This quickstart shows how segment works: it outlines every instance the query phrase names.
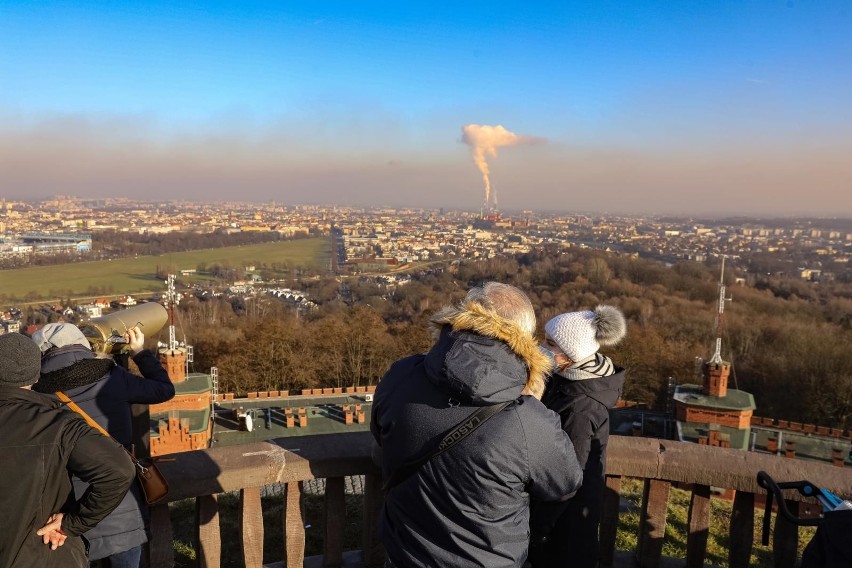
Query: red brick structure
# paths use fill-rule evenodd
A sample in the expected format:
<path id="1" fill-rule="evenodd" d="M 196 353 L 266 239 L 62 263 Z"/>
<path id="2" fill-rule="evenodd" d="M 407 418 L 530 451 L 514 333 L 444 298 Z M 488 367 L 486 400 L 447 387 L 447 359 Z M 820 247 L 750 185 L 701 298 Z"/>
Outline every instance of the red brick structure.
<path id="1" fill-rule="evenodd" d="M 161 421 L 159 425 L 159 437 L 151 437 L 150 452 L 152 456 L 174 453 L 207 448 L 209 444 L 212 427 L 212 422 L 207 430 L 197 433 L 190 433 L 189 419 L 181 419 L 176 413 L 172 413 L 167 421 Z"/>
<path id="2" fill-rule="evenodd" d="M 744 429 L 749 427 L 751 423 L 751 417 L 753 410 L 749 409 L 740 410 L 730 409 L 719 409 L 709 408 L 678 403 L 676 406 L 676 417 L 679 421 L 703 423 L 715 424 L 740 429 Z"/>
<path id="3" fill-rule="evenodd" d="M 160 349 L 158 353 L 160 362 L 168 373 L 170 380 L 174 383 L 181 383 L 185 381 L 187 376 L 186 372 L 187 354 L 185 349 L 179 348 L 173 350 L 167 349 Z"/>
<path id="4" fill-rule="evenodd" d="M 184 410 L 203 410 L 210 405 L 210 397 L 211 393 L 209 392 L 176 394 L 174 398 L 164 403 L 158 404 L 150 405 L 149 410 L 151 414 Z"/>
<path id="5" fill-rule="evenodd" d="M 727 394 L 728 379 L 730 374 L 730 364 L 723 361 L 718 363 L 710 362 L 706 362 L 703 366 L 703 391 L 705 395 L 719 397 L 725 397 Z"/>
<path id="6" fill-rule="evenodd" d="M 728 388 L 728 380 L 731 370 L 731 365 L 723 360 L 705 362 L 702 367 L 702 385 L 678 385 L 674 391 L 675 413 L 683 439 L 713 446 L 747 449 L 748 440 L 752 423 L 763 419 L 753 420 L 755 405 L 753 396 L 747 392 Z"/>

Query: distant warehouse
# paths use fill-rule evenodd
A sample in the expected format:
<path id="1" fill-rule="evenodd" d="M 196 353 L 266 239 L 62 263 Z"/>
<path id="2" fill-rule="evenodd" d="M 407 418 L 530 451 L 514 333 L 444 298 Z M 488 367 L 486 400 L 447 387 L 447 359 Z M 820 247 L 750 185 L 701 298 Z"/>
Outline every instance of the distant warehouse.
<path id="1" fill-rule="evenodd" d="M 27 233 L 22 235 L 21 242 L 25 245 L 31 246 L 34 253 L 48 254 L 64 252 L 87 252 L 91 250 L 92 246 L 92 238 L 90 234 L 65 233 Z"/>

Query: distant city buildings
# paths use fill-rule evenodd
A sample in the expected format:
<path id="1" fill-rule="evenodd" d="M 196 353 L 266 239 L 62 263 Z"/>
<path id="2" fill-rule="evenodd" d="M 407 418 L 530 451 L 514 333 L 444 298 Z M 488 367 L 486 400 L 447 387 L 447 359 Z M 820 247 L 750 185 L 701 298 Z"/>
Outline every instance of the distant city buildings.
<path id="1" fill-rule="evenodd" d="M 33 254 L 84 253 L 89 252 L 92 247 L 92 238 L 91 234 L 66 233 L 58 232 L 54 233 L 48 232 L 28 232 L 21 234 L 8 233 L 0 236 L 0 256 L 27 256 Z"/>
<path id="2" fill-rule="evenodd" d="M 848 271 L 852 247 L 852 226 L 848 220 L 822 221 L 816 227 L 813 220 L 706 220 L 645 216 L 542 213 L 526 210 L 514 215 L 491 212 L 484 218 L 477 212 L 439 209 L 377 208 L 230 202 L 207 203 L 177 201 L 149 202 L 120 198 L 96 199 L 59 196 L 42 202 L 0 201 L 0 259 L 4 255 L 48 254 L 58 252 L 85 253 L 91 249 L 99 231 L 107 230 L 145 234 L 159 234 L 177 231 L 203 233 L 276 232 L 286 238 L 300 236 L 329 236 L 335 239 L 336 270 L 353 273 L 390 271 L 414 263 L 459 259 L 483 259 L 526 253 L 543 246 L 596 248 L 675 262 L 683 260 L 702 262 L 725 255 L 735 263 L 746 256 L 769 255 L 796 264 L 785 268 L 786 274 L 810 281 L 830 280 Z"/>

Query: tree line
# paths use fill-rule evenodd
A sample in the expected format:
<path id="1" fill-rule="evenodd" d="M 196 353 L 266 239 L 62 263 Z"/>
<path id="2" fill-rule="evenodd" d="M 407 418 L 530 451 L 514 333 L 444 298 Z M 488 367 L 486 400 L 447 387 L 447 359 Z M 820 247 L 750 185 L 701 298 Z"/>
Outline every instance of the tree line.
<path id="1" fill-rule="evenodd" d="M 491 279 L 516 285 L 528 294 L 538 315 L 539 337 L 545 322 L 558 313 L 593 308 L 601 302 L 619 306 L 628 318 L 628 337 L 619 345 L 604 351 L 628 370 L 624 398 L 661 409 L 665 407 L 669 376 L 677 383 L 700 383 L 697 360 L 710 358 L 714 347 L 719 268 L 686 261 L 670 266 L 632 256 L 577 249 L 566 252 L 546 248 L 523 256 L 458 263 L 414 274 L 406 286 L 380 285 L 369 279 L 339 281 L 330 276 L 303 281 L 300 285 L 321 305 L 315 312 L 300 315 L 273 297 L 198 300 L 193 298 L 181 304 L 179 325 L 195 348 L 196 365 L 201 369 L 218 366 L 222 390 L 237 392 L 376 384 L 395 359 L 427 350 L 431 344 L 428 318 L 444 304 L 459 300 L 470 287 Z M 726 305 L 722 357 L 733 364 L 729 387 L 752 392 L 757 404 L 756 414 L 837 427 L 852 428 L 852 286 L 841 283 L 816 284 L 781 278 L 756 278 L 753 285 L 736 285 L 734 270 L 725 275 L 732 302 Z"/>

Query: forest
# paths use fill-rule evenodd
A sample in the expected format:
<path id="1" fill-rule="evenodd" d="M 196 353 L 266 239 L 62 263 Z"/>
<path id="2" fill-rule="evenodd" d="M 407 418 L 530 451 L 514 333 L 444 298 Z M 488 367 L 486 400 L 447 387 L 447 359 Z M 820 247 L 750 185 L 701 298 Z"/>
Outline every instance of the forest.
<path id="1" fill-rule="evenodd" d="M 628 371 L 624 399 L 660 409 L 665 407 L 667 379 L 672 376 L 677 384 L 700 383 L 696 364 L 712 355 L 715 345 L 720 266 L 683 262 L 671 266 L 631 256 L 577 248 L 566 251 L 547 249 L 511 258 L 459 262 L 413 274 L 409 284 L 384 286 L 366 278 L 342 281 L 330 275 L 293 283 L 310 294 L 320 307 L 309 314 L 299 313 L 270 296 L 201 300 L 190 297 L 179 306 L 178 331 L 195 347 L 195 366 L 200 372 L 218 366 L 221 390 L 242 393 L 249 391 L 375 384 L 394 360 L 429 349 L 431 342 L 428 317 L 444 304 L 459 300 L 469 287 L 490 280 L 515 284 L 529 295 L 538 315 L 539 333 L 548 319 L 560 312 L 594 308 L 600 302 L 620 307 L 628 318 L 628 336 L 619 346 L 603 350 Z M 788 278 L 755 277 L 729 268 L 724 276 L 727 288 L 721 356 L 733 366 L 729 387 L 752 392 L 758 407 L 754 414 L 849 429 L 852 425 L 852 285 L 840 283 L 817 283 Z"/>

